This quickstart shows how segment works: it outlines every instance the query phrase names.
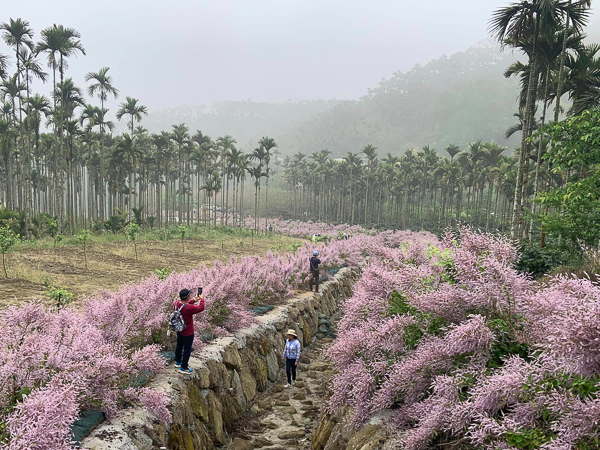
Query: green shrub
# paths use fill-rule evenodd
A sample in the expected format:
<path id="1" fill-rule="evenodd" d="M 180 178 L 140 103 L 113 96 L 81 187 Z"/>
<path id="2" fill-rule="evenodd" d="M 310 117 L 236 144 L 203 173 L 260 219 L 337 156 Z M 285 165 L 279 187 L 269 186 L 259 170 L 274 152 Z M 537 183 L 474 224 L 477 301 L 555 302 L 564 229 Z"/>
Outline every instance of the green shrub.
<path id="1" fill-rule="evenodd" d="M 108 230 L 116 233 L 124 229 L 126 225 L 127 219 L 127 214 L 122 212 L 117 209 L 117 214 L 110 216 L 109 219 L 105 222 L 104 227 Z"/>
<path id="2" fill-rule="evenodd" d="M 553 246 L 542 249 L 532 246 L 524 246 L 521 250 L 520 257 L 516 267 L 519 272 L 530 274 L 533 278 L 538 278 L 548 273 L 553 269 L 565 265 L 569 265 L 575 258 L 565 250 Z"/>
<path id="3" fill-rule="evenodd" d="M 167 278 L 171 273 L 171 269 L 167 267 L 167 268 L 160 269 L 156 269 L 155 272 L 155 273 L 160 280 L 163 280 Z"/>
<path id="4" fill-rule="evenodd" d="M 0 226 L 0 251 L 2 254 L 2 260 L 5 277 L 8 278 L 8 274 L 6 264 L 6 253 L 15 245 L 19 238 L 19 235 L 14 233 L 14 231 L 7 226 Z"/>
<path id="5" fill-rule="evenodd" d="M 504 435 L 505 441 L 512 447 L 527 450 L 532 450 L 540 448 L 544 444 L 548 442 L 552 439 L 553 435 L 551 432 L 537 428 L 533 428 L 517 432 L 506 432 Z"/>
<path id="6" fill-rule="evenodd" d="M 59 309 L 63 308 L 69 304 L 73 297 L 73 294 L 64 288 L 58 288 L 50 286 L 48 290 L 44 293 L 54 302 L 54 305 Z"/>
<path id="7" fill-rule="evenodd" d="M 140 226 L 135 222 L 131 222 L 125 229 L 128 239 L 132 241 L 134 248 L 135 258 L 137 262 L 138 257 L 137 252 L 137 237 L 140 232 Z"/>

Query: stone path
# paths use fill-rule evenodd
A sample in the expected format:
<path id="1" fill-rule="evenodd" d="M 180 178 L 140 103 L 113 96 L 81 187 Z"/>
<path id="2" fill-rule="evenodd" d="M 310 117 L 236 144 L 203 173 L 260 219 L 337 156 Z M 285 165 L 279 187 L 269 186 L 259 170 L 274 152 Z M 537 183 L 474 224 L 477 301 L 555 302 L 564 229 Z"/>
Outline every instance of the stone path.
<path id="1" fill-rule="evenodd" d="M 232 434 L 233 440 L 228 450 L 251 450 L 257 448 L 268 450 L 311 449 L 312 436 L 317 424 L 321 408 L 327 396 L 328 381 L 333 373 L 331 364 L 323 355 L 332 342 L 332 338 L 322 338 L 303 350 L 298 372 L 298 379 L 296 385 L 287 389 L 282 388 L 286 382 L 285 371 L 282 370 L 279 383 L 269 392 L 265 392 L 255 400 L 246 420 L 241 420 L 237 428 Z"/>

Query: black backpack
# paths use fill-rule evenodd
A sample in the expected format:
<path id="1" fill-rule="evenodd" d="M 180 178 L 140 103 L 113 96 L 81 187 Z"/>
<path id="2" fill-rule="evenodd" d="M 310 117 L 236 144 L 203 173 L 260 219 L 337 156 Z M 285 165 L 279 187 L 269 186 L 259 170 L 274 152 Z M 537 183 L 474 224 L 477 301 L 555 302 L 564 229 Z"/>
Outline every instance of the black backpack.
<path id="1" fill-rule="evenodd" d="M 181 311 L 186 305 L 185 302 L 178 310 L 175 304 L 175 310 L 171 314 L 168 322 L 170 330 L 176 332 L 182 332 L 185 328 L 185 323 Z"/>

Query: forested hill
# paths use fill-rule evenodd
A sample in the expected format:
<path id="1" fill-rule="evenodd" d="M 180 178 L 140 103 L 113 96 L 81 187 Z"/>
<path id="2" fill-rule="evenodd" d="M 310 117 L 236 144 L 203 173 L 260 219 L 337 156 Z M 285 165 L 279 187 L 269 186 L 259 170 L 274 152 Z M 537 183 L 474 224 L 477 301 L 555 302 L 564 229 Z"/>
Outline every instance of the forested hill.
<path id="1" fill-rule="evenodd" d="M 359 151 L 367 142 L 378 146 L 381 152 L 398 153 L 410 147 L 430 145 L 440 150 L 450 143 L 463 145 L 478 139 L 505 144 L 504 131 L 516 121 L 512 115 L 516 112 L 517 80 L 503 78 L 503 72 L 517 57 L 507 52 L 500 52 L 497 44 L 485 43 L 448 57 L 444 56 L 423 66 L 418 65 L 406 73 L 396 72 L 391 78 L 383 80 L 358 101 L 291 101 L 279 103 L 264 103 L 248 101 L 222 102 L 207 106 L 187 106 L 151 112 L 142 124 L 152 132 L 170 129 L 172 125 L 184 122 L 193 131 L 199 129 L 213 137 L 229 134 L 234 137 L 242 148 L 251 149 L 261 136 L 271 136 L 275 138 L 283 155 L 299 151 L 307 153 L 326 148 L 332 151 L 334 156 L 340 156 L 349 151 Z"/>
<path id="2" fill-rule="evenodd" d="M 334 156 L 340 156 L 348 151 L 358 151 L 364 144 L 371 143 L 379 147 L 381 153 L 389 152 L 396 153 L 407 148 L 430 145 L 440 150 L 450 143 L 461 145 L 480 139 L 488 141 L 493 140 L 505 145 L 504 132 L 516 120 L 512 115 L 516 112 L 517 80 L 504 78 L 503 72 L 517 57 L 509 52 L 500 52 L 497 45 L 485 43 L 448 57 L 444 56 L 423 66 L 417 65 L 407 73 L 397 72 L 391 78 L 383 80 L 358 102 L 341 102 L 329 111 L 297 127 L 278 140 L 286 150 L 309 152 L 325 148 L 331 150 Z"/>

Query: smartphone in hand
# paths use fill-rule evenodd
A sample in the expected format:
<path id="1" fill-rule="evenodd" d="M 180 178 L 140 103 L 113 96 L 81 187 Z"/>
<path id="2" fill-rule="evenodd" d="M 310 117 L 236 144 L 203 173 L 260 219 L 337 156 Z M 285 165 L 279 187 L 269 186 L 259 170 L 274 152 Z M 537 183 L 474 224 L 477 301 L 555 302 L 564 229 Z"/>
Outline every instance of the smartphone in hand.
<path id="1" fill-rule="evenodd" d="M 202 293 L 203 289 L 202 287 L 198 287 L 198 292 L 197 294 L 199 297 Z"/>

